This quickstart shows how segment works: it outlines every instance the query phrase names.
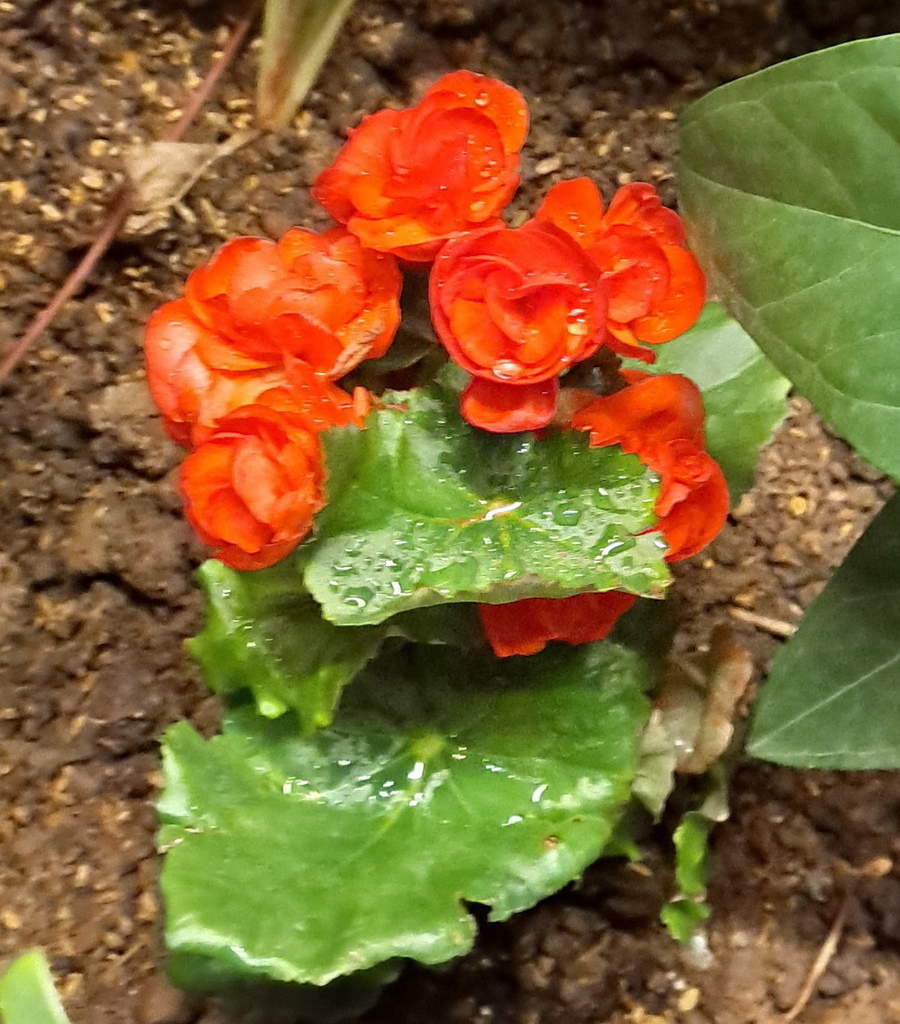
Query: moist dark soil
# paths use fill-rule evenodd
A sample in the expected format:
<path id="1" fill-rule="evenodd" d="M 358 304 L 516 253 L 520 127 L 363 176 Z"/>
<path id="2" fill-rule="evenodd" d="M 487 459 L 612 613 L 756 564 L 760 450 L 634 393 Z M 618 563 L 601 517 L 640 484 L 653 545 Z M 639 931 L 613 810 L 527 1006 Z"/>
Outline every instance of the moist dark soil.
<path id="1" fill-rule="evenodd" d="M 525 92 L 534 116 L 515 213 L 521 219 L 547 187 L 564 176 L 591 174 L 608 197 L 619 183 L 648 179 L 673 203 L 677 111 L 712 87 L 786 57 L 847 39 L 900 30 L 900 13 L 878 0 L 462 0 L 360 0 L 304 110 L 284 132 L 259 135 L 213 166 L 154 232 L 123 237 L 0 392 L 0 506 L 4 528 L 0 570 L 0 958 L 34 944 L 45 948 L 74 1024 L 171 1024 L 230 1020 L 221 1007 L 185 1000 L 162 980 L 153 801 L 160 782 L 157 738 L 168 724 L 184 716 L 209 733 L 219 712 L 181 648 L 202 617 L 190 574 L 204 554 L 183 521 L 172 475 L 182 453 L 164 438 L 144 387 L 140 327 L 154 306 L 176 295 L 187 272 L 237 234 L 278 235 L 291 224 L 322 225 L 308 188 L 349 127 L 380 105 L 409 103 L 439 74 L 462 66 L 496 75 Z M 506 924 L 484 927 L 477 949 L 442 973 L 410 968 L 365 1019 L 368 1024 L 625 1024 L 764 1024 L 784 1019 L 844 902 L 849 910 L 837 950 L 799 1019 L 810 1024 L 900 1023 L 900 773 L 806 773 L 747 763 L 735 774 L 732 819 L 717 831 L 707 942 L 679 948 L 656 921 L 672 880 L 666 843 L 651 843 L 644 864 L 599 863 L 577 885 Z M 225 39 L 224 4 L 1 0 L 0 14 L 0 338 L 17 337 L 89 243 L 120 180 L 124 148 L 161 136 Z M 790 418 L 762 457 L 757 482 L 714 545 L 680 573 L 684 620 L 681 648 L 702 650 L 715 624 L 729 621 L 752 652 L 761 676 L 778 644 L 888 495 L 889 487 L 797 400 Z M 186 138 L 220 143 L 252 125 L 257 44 L 241 55 Z"/>

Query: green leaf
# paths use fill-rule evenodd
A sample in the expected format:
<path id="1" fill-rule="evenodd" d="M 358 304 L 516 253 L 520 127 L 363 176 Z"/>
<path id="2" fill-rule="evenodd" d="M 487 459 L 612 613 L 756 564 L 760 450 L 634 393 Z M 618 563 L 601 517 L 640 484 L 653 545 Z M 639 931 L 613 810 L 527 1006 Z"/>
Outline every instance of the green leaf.
<path id="1" fill-rule="evenodd" d="M 578 875 L 600 853 L 627 798 L 637 758 L 638 734 L 648 714 L 645 667 L 636 655 L 609 643 L 552 649 L 530 658 L 481 658 L 458 650 L 393 643 L 348 688 L 333 726 L 304 737 L 291 716 L 268 722 L 247 710 L 234 713 L 223 735 L 205 742 L 184 722 L 171 727 L 164 740 L 166 787 L 160 803 L 166 861 L 162 875 L 168 944 L 175 954 L 211 957 L 228 971 L 316 985 L 399 957 L 440 964 L 472 947 L 476 926 L 464 903 L 487 903 L 498 921 L 548 895 Z"/>
<path id="2" fill-rule="evenodd" d="M 258 119 L 263 126 L 270 129 L 285 127 L 296 109 L 304 100 L 330 51 L 337 33 L 350 11 L 354 0 L 266 0 L 257 95 Z"/>
<path id="3" fill-rule="evenodd" d="M 696 325 L 679 337 L 656 349 L 657 361 L 650 366 L 626 359 L 625 364 L 654 373 L 678 373 L 689 377 L 701 389 L 706 413 L 706 436 L 709 453 L 720 463 L 727 479 L 733 503 L 752 486 L 758 451 L 772 436 L 787 414 L 786 398 L 790 383 L 773 366 L 742 327 L 719 304 L 710 302 L 705 307 Z"/>
<path id="4" fill-rule="evenodd" d="M 709 818 L 697 811 L 686 813 L 674 834 L 673 839 L 676 851 L 676 883 L 682 895 L 689 898 L 705 893 L 708 871 L 708 838 L 712 823 Z"/>
<path id="5" fill-rule="evenodd" d="M 376 1004 L 385 985 L 397 979 L 402 969 L 401 962 L 390 962 L 337 979 L 323 986 L 268 981 L 229 971 L 225 965 L 211 957 L 193 954 L 170 953 L 165 967 L 172 985 L 195 993 L 217 996 L 229 1019 L 264 1021 L 270 1020 L 340 1024 L 366 1012 Z"/>
<path id="6" fill-rule="evenodd" d="M 839 769 L 888 769 L 900 767 L 900 702 L 896 699 L 900 682 L 900 497 L 894 497 L 884 508 L 807 611 L 796 634 L 781 648 L 759 699 L 751 731 L 749 751 L 755 757 L 792 766 Z"/>
<path id="7" fill-rule="evenodd" d="M 680 210 L 687 220 L 690 241 L 710 277 L 712 288 L 770 359 L 863 456 L 884 471 L 900 477 L 900 374 L 897 355 L 900 345 L 900 174 L 900 35 L 858 41 L 798 58 L 721 87 L 688 108 L 681 118 Z"/>
<path id="8" fill-rule="evenodd" d="M 0 979 L 0 1018 L 4 1024 L 70 1024 L 55 989 L 48 963 L 43 952 L 35 949 L 22 954 L 15 959 Z"/>
<path id="9" fill-rule="evenodd" d="M 287 559 L 268 569 L 252 572 L 238 572 L 215 560 L 207 560 L 197 573 L 207 599 L 207 619 L 204 631 L 188 643 L 191 654 L 201 663 L 208 686 L 223 694 L 249 688 L 262 715 L 275 718 L 289 709 L 297 711 L 304 729 L 317 728 L 330 722 L 342 689 L 376 653 L 387 632 L 381 627 L 342 628 L 325 621 L 315 600 L 306 591 L 295 561 Z"/>
<path id="10" fill-rule="evenodd" d="M 689 942 L 694 931 L 707 920 L 710 914 L 710 908 L 706 902 L 680 898 L 665 905 L 660 913 L 661 920 L 672 937 L 683 944 Z"/>
<path id="11" fill-rule="evenodd" d="M 635 456 L 623 454 L 617 447 L 590 449 L 585 434 L 555 431 L 539 441 L 532 434 L 494 435 L 469 427 L 459 416 L 457 394 L 435 384 L 426 389 L 384 395 L 387 407 L 371 413 L 364 431 L 352 427 L 329 430 L 323 436 L 328 472 L 328 503 L 316 519 L 316 539 L 301 547 L 297 556 L 306 562 L 305 581 L 327 619 L 339 625 L 375 624 L 403 610 L 446 602 L 504 602 L 536 596 L 559 597 L 592 590 L 618 589 L 657 597 L 668 581 L 664 541 L 653 529 L 657 479 Z"/>
<path id="12" fill-rule="evenodd" d="M 713 825 L 727 819 L 729 815 L 728 794 L 729 768 L 722 762 L 718 762 L 705 777 L 704 795 L 698 807 L 685 813 L 674 833 L 676 894 L 661 912 L 661 919 L 675 939 L 683 943 L 688 942 L 696 928 L 708 918 L 710 911 L 706 901 L 706 888 L 710 865 L 709 840 Z"/>
<path id="13" fill-rule="evenodd" d="M 202 667 L 207 684 L 218 693 L 233 693 L 249 689 L 262 716 L 274 719 L 289 710 L 297 712 L 304 731 L 330 724 L 343 687 L 374 657 L 386 637 L 396 636 L 428 644 L 445 644 L 476 649 L 486 644 L 476 608 L 466 605 L 444 605 L 407 612 L 377 626 L 339 627 L 323 619 L 318 603 L 306 592 L 298 562 L 289 558 L 268 569 L 252 572 L 236 571 L 213 559 L 202 564 L 197 575 L 206 596 L 207 621 L 203 632 L 188 642 L 189 651 Z"/>

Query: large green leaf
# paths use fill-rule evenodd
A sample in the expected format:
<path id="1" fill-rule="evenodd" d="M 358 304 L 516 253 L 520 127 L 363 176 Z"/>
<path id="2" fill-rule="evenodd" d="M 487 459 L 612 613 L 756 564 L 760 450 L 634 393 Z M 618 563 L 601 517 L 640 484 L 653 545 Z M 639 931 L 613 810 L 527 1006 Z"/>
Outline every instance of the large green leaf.
<path id="1" fill-rule="evenodd" d="M 68 1020 L 56 991 L 46 957 L 40 950 L 30 950 L 15 959 L 0 979 L 0 1019 L 5 1024 L 68 1024 Z"/>
<path id="2" fill-rule="evenodd" d="M 224 971 L 317 984 L 400 957 L 439 964 L 471 948 L 476 926 L 464 902 L 490 904 L 493 919 L 504 919 L 574 879 L 601 850 L 627 797 L 638 754 L 638 734 L 650 711 L 645 698 L 646 668 L 639 657 L 610 643 L 552 649 L 530 658 L 482 659 L 458 650 L 393 643 L 348 687 L 334 725 L 304 738 L 290 715 L 270 722 L 249 711 L 234 713 L 223 735 L 205 742 L 184 722 L 171 727 L 164 740 L 166 787 L 160 803 L 163 845 L 168 851 L 162 877 L 168 945 L 177 955 L 214 958 Z"/>
<path id="3" fill-rule="evenodd" d="M 696 325 L 677 338 L 656 349 L 657 361 L 651 366 L 626 360 L 626 365 L 656 373 L 680 373 L 690 378 L 701 389 L 706 413 L 706 435 L 708 451 L 722 465 L 734 503 L 752 485 L 758 451 L 768 441 L 787 413 L 786 397 L 790 384 L 761 352 L 753 340 L 719 304 L 710 302 L 705 307 Z"/>
<path id="4" fill-rule="evenodd" d="M 900 580 L 900 496 L 891 499 L 806 613 L 798 631 L 779 652 L 758 703 L 749 746 L 750 753 L 759 758 L 793 766 L 841 769 L 900 768 Z"/>
<path id="5" fill-rule="evenodd" d="M 900 69 L 900 35 L 854 42 L 798 58 L 717 89 L 687 109 L 681 119 L 680 209 L 687 220 L 690 240 L 711 279 L 712 288 L 778 368 L 813 402 L 819 412 L 873 464 L 900 477 L 900 288 Z"/>
<path id="6" fill-rule="evenodd" d="M 306 561 L 305 580 L 328 620 L 341 625 L 373 624 L 406 609 L 446 602 L 503 602 L 535 596 L 559 597 L 590 590 L 620 589 L 644 595 L 658 595 L 668 580 L 663 539 L 653 529 L 657 479 L 635 456 L 623 454 L 617 447 L 591 449 L 585 434 L 555 431 L 540 440 L 531 434 L 495 435 L 471 428 L 459 417 L 458 394 L 435 383 L 427 389 L 385 394 L 385 407 L 369 415 L 365 430 L 348 427 L 328 431 L 323 437 L 329 475 L 327 505 L 316 519 L 316 539 L 301 547 L 297 556 Z"/>

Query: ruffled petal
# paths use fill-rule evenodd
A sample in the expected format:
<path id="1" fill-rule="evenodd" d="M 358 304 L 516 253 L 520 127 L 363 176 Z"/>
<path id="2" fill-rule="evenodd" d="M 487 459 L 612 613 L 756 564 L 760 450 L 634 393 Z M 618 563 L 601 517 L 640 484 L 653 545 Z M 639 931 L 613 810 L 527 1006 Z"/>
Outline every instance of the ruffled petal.
<path id="1" fill-rule="evenodd" d="M 495 654 L 500 657 L 534 654 L 543 649 L 549 641 L 557 641 L 575 645 L 603 640 L 610 634 L 618 618 L 633 606 L 636 599 L 635 595 L 617 591 L 598 593 L 584 593 L 565 598 L 552 599 L 538 598 L 496 605 L 480 604 L 479 611 L 486 636 Z"/>
<path id="2" fill-rule="evenodd" d="M 494 433 L 509 433 L 538 430 L 549 425 L 554 416 L 559 385 L 557 378 L 531 385 L 518 386 L 504 384 L 478 378 L 473 378 L 462 393 L 460 408 L 463 418 L 473 426 Z"/>

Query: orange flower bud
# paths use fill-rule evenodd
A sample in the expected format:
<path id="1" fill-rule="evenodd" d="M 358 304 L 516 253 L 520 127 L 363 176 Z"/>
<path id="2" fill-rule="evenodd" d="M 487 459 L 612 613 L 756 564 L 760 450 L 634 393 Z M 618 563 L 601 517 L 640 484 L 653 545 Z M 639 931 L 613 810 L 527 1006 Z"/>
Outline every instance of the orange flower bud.
<path id="1" fill-rule="evenodd" d="M 661 488 L 655 511 L 660 518 L 659 526 L 665 537 L 669 550 L 666 561 L 676 562 L 693 556 L 705 548 L 718 534 L 725 522 L 730 506 L 728 487 L 720 466 L 706 451 L 686 439 L 675 439 L 657 446 L 646 453 L 646 464 L 660 474 Z"/>
<path id="2" fill-rule="evenodd" d="M 147 325 L 144 340 L 148 384 L 154 400 L 161 413 L 166 431 L 176 442 L 186 445 L 202 441 L 223 416 L 240 406 L 253 403 L 262 392 L 284 382 L 284 374 L 279 368 L 242 372 L 223 372 L 210 367 L 200 354 L 217 341 L 215 334 L 195 319 L 186 300 L 182 299 L 165 304 L 154 312 Z"/>
<path id="3" fill-rule="evenodd" d="M 460 410 L 464 419 L 473 426 L 494 433 L 511 433 L 540 429 L 548 425 L 554 417 L 559 386 L 557 378 L 531 385 L 514 386 L 474 377 L 464 390 L 461 397 Z"/>
<path id="4" fill-rule="evenodd" d="M 641 461 L 660 476 L 660 492 L 654 510 L 669 549 L 665 561 L 673 562 L 688 558 L 702 550 L 721 530 L 729 510 L 728 487 L 720 467 L 703 448 L 703 407 L 699 390 L 688 378 L 673 374 L 651 375 L 626 371 L 629 386 L 612 395 L 598 398 L 573 414 L 572 427 L 590 432 L 590 443 L 594 448 L 618 443 L 624 451 L 637 454 Z"/>
<path id="5" fill-rule="evenodd" d="M 365 118 L 338 155 L 333 165 L 320 174 L 312 191 L 315 199 L 369 248 L 393 254 L 415 263 L 432 261 L 444 241 L 475 228 L 497 223 L 497 216 L 518 188 L 518 157 L 527 130 L 528 115 L 524 99 L 517 91 L 499 81 L 461 70 L 438 80 L 415 107 L 399 111 L 385 109 Z"/>
<path id="6" fill-rule="evenodd" d="M 618 443 L 625 451 L 638 453 L 648 446 L 684 437 L 699 445 L 703 444 L 704 411 L 700 391 L 689 378 L 676 374 L 656 375 L 623 371 L 629 386 L 611 395 L 597 398 L 573 417 L 572 427 L 591 432 L 590 443 L 594 448 Z"/>

